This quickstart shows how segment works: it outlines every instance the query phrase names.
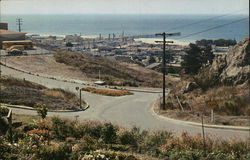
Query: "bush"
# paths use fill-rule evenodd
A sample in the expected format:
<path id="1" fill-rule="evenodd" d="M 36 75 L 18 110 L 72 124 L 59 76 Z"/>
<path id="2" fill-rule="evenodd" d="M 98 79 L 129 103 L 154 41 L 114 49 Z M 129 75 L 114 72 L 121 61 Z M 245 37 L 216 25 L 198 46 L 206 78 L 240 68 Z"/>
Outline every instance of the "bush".
<path id="1" fill-rule="evenodd" d="M 234 98 L 228 100 L 224 100 L 221 102 L 219 104 L 217 108 L 215 108 L 215 112 L 216 111 L 222 114 L 238 116 L 243 115 L 242 109 L 243 111 L 244 107 L 244 102 L 242 102 L 242 99 L 238 97 Z"/>
<path id="2" fill-rule="evenodd" d="M 66 140 L 64 139 L 69 135 L 68 126 L 67 126 L 65 121 L 64 120 L 60 118 L 55 116 L 54 118 L 53 116 L 51 120 L 52 124 L 51 129 L 55 138 L 62 140 Z"/>
<path id="3" fill-rule="evenodd" d="M 72 146 L 64 143 L 60 144 L 55 144 L 52 146 L 43 146 L 38 149 L 37 150 L 35 156 L 36 159 L 49 160 L 68 160 L 71 155 L 72 151 Z"/>
<path id="4" fill-rule="evenodd" d="M 115 142 L 117 137 L 116 131 L 117 133 L 118 128 L 113 125 L 110 123 L 105 123 L 101 131 L 101 137 L 106 144 L 110 144 Z"/>
<path id="5" fill-rule="evenodd" d="M 123 132 L 119 137 L 119 139 L 122 145 L 131 145 L 135 146 L 137 143 L 137 142 L 134 136 L 131 132 L 127 131 Z"/>
<path id="6" fill-rule="evenodd" d="M 147 136 L 144 141 L 144 147 L 147 153 L 149 153 L 151 155 L 158 156 L 160 153 L 160 149 L 159 151 L 160 146 L 165 145 L 167 141 L 169 137 L 170 139 L 171 133 L 167 131 L 158 131 L 156 132 L 155 132 Z"/>
<path id="7" fill-rule="evenodd" d="M 200 88 L 204 91 L 208 90 L 210 88 L 215 86 L 219 84 L 218 78 L 211 72 L 210 72 L 208 67 L 201 69 L 197 75 L 193 76 L 193 79 L 194 81 L 198 86 Z"/>
<path id="8" fill-rule="evenodd" d="M 35 107 L 39 116 L 41 116 L 42 119 L 45 119 L 47 115 L 48 108 L 43 104 L 37 103 Z"/>
<path id="9" fill-rule="evenodd" d="M 4 119 L 1 115 L 0 117 L 0 136 L 3 135 L 5 135 L 8 129 L 8 121 L 7 123 L 6 119 Z"/>
<path id="10" fill-rule="evenodd" d="M 0 106 L 0 116 L 7 116 L 9 112 L 9 109 L 5 107 Z"/>

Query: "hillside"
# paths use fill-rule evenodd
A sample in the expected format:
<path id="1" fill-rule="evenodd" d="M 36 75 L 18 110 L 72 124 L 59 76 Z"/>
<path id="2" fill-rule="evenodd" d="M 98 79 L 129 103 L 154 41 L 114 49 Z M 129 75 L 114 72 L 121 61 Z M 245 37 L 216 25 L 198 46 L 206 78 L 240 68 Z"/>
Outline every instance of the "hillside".
<path id="1" fill-rule="evenodd" d="M 119 63 L 120 62 L 111 61 L 103 58 L 95 57 L 87 55 L 80 54 L 67 51 L 57 51 L 57 54 L 55 56 L 55 60 L 60 63 L 66 64 L 66 65 L 75 67 L 76 69 L 80 69 L 84 75 L 88 77 L 97 79 L 99 75 L 99 70 L 101 74 L 101 79 L 107 82 L 107 84 L 112 85 L 116 85 L 137 86 L 141 86 L 160 87 L 161 85 L 162 78 L 160 73 L 137 66 L 136 67 L 132 65 Z"/>
<path id="2" fill-rule="evenodd" d="M 250 97 L 249 93 L 250 67 L 250 54 L 249 37 L 243 40 L 230 49 L 227 55 L 215 59 L 211 65 L 204 68 L 196 75 L 185 80 L 180 83 L 173 88 L 167 99 L 167 110 L 160 113 L 162 113 L 169 117 L 191 121 L 200 122 L 200 113 L 204 113 L 205 123 L 232 125 L 240 125 L 245 126 L 249 125 L 247 116 L 250 114 Z M 212 109 L 216 118 L 212 121 L 211 119 L 211 111 Z M 179 100 L 178 103 L 177 96 Z"/>
<path id="3" fill-rule="evenodd" d="M 79 110 L 79 100 L 76 95 L 70 92 L 60 89 L 49 89 L 41 85 L 34 83 L 28 81 L 24 79 L 18 79 L 6 76 L 1 76 L 0 81 L 1 88 L 0 89 L 1 92 L 0 97 L 0 103 L 10 104 L 15 105 L 24 105 L 30 107 L 36 107 L 37 103 L 44 104 L 50 110 Z"/>

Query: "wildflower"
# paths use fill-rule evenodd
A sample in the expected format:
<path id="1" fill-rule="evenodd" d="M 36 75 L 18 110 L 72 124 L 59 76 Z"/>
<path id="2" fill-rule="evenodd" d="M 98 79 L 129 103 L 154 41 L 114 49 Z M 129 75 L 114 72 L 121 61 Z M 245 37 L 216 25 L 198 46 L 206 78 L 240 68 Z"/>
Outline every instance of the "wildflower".
<path id="1" fill-rule="evenodd" d="M 73 147 L 72 145 L 72 151 L 74 152 L 80 150 L 80 148 L 76 143 Z"/>
<path id="2" fill-rule="evenodd" d="M 37 149 L 37 145 L 33 145 L 32 147 L 33 149 Z"/>

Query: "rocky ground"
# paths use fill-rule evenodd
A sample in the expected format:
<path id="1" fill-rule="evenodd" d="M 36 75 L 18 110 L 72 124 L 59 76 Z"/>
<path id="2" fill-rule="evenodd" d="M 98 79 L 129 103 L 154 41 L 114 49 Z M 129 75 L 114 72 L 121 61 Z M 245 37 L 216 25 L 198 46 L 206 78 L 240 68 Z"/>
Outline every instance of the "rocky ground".
<path id="1" fill-rule="evenodd" d="M 248 117 L 250 113 L 250 91 L 249 87 L 250 79 L 250 54 L 249 37 L 243 40 L 231 49 L 227 55 L 214 60 L 212 64 L 200 71 L 200 73 L 193 78 L 187 78 L 172 88 L 170 93 L 167 98 L 167 110 L 159 112 L 168 117 L 185 120 L 188 121 L 201 122 L 201 113 L 204 114 L 205 123 L 227 125 L 248 126 L 249 122 Z M 211 122 L 211 114 L 212 110 L 214 114 L 214 121 Z"/>

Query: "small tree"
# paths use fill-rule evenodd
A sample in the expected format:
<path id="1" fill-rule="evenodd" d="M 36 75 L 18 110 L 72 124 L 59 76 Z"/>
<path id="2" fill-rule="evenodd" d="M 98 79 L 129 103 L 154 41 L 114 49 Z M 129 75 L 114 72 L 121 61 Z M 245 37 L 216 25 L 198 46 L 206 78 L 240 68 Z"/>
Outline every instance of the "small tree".
<path id="1" fill-rule="evenodd" d="M 186 51 L 187 55 L 184 56 L 183 61 L 181 64 L 183 68 L 184 68 L 186 73 L 190 74 L 194 74 L 193 75 L 198 73 L 201 67 L 205 64 L 211 64 L 213 60 L 214 56 L 212 52 L 211 51 L 211 46 L 206 46 L 205 48 L 201 48 L 195 44 L 190 43 L 192 44 L 189 45 L 190 49 Z"/>
<path id="2" fill-rule="evenodd" d="M 154 63 L 156 62 L 155 58 L 152 56 L 150 56 L 149 61 L 148 59 L 149 64 Z"/>
<path id="3" fill-rule="evenodd" d="M 101 137 L 104 141 L 106 144 L 110 144 L 114 143 L 117 137 L 116 133 L 117 131 L 117 127 L 116 127 L 110 123 L 105 123 L 101 131 Z"/>
<path id="4" fill-rule="evenodd" d="M 67 42 L 66 45 L 66 47 L 73 47 L 73 44 L 71 42 Z"/>
<path id="5" fill-rule="evenodd" d="M 46 118 L 48 109 L 45 105 L 46 104 L 37 103 L 36 105 L 36 109 L 39 116 L 41 116 L 42 119 L 45 119 Z"/>

